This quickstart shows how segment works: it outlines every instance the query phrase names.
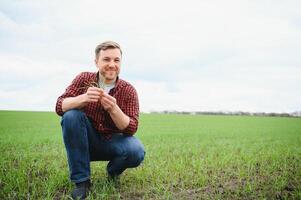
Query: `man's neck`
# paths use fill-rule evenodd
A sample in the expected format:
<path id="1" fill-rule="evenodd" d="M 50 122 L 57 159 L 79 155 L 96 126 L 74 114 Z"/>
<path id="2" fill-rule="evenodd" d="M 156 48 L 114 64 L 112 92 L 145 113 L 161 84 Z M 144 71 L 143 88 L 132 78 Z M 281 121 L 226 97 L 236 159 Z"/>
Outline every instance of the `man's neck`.
<path id="1" fill-rule="evenodd" d="M 110 84 L 114 84 L 116 82 L 116 78 L 112 80 L 106 79 L 104 79 L 104 83 L 108 85 Z"/>
<path id="2" fill-rule="evenodd" d="M 104 83 L 106 85 L 114 84 L 115 83 L 117 78 L 113 79 L 109 80 L 111 79 L 106 79 L 105 77 L 100 74 L 99 75 L 99 82 Z"/>

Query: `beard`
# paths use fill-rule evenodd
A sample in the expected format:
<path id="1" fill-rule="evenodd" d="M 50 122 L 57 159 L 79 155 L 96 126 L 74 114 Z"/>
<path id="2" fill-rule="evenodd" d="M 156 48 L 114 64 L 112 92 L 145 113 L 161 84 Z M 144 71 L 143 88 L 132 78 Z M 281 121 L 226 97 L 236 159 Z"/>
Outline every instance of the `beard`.
<path id="1" fill-rule="evenodd" d="M 106 68 L 102 68 L 102 71 L 101 69 L 100 73 L 105 80 L 107 80 L 111 81 L 115 79 L 116 79 L 119 74 L 119 71 L 117 67 L 113 69 L 111 68 L 112 69 Z"/>

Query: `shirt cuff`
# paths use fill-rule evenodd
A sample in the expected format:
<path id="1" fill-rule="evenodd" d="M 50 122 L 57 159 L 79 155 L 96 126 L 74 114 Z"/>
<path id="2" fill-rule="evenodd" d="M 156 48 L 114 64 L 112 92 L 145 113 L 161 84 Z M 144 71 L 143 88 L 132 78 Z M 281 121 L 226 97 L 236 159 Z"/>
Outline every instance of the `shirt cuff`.
<path id="1" fill-rule="evenodd" d="M 133 118 L 130 118 L 130 120 L 129 124 L 125 130 L 122 132 L 133 135 L 136 133 L 138 124 L 136 119 L 135 121 Z"/>
<path id="2" fill-rule="evenodd" d="M 65 113 L 63 111 L 62 108 L 62 103 L 64 99 L 65 98 L 60 98 L 57 100 L 56 107 L 56 113 L 61 116 Z"/>

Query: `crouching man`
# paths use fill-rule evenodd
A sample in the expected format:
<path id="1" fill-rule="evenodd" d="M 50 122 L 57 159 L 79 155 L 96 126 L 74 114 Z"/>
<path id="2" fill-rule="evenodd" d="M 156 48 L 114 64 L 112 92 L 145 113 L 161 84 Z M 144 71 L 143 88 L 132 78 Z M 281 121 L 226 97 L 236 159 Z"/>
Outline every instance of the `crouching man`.
<path id="1" fill-rule="evenodd" d="M 98 45 L 95 50 L 95 63 L 97 68 L 97 72 L 83 72 L 78 75 L 66 89 L 64 93 L 57 99 L 56 108 L 56 113 L 62 117 L 61 123 L 64 142 L 66 149 L 70 174 L 70 178 L 76 185 L 71 195 L 73 199 L 85 199 L 90 189 L 90 161 L 109 161 L 106 169 L 109 180 L 115 180 L 128 168 L 138 167 L 143 160 L 145 153 L 143 145 L 137 138 L 133 136 L 138 127 L 139 105 L 137 93 L 134 87 L 129 83 L 119 78 L 122 56 L 122 51 L 120 47 L 116 42 L 108 41 Z"/>

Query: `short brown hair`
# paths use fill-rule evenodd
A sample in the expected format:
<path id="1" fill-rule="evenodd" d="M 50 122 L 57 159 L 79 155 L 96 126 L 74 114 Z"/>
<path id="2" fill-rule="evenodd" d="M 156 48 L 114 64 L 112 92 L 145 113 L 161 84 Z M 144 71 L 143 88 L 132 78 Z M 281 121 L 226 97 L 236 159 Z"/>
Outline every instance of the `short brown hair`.
<path id="1" fill-rule="evenodd" d="M 120 50 L 121 55 L 122 55 L 122 51 L 120 45 L 117 43 L 113 41 L 106 41 L 98 45 L 95 49 L 95 57 L 98 58 L 99 56 L 99 54 L 101 50 L 114 49 L 116 48 Z"/>

